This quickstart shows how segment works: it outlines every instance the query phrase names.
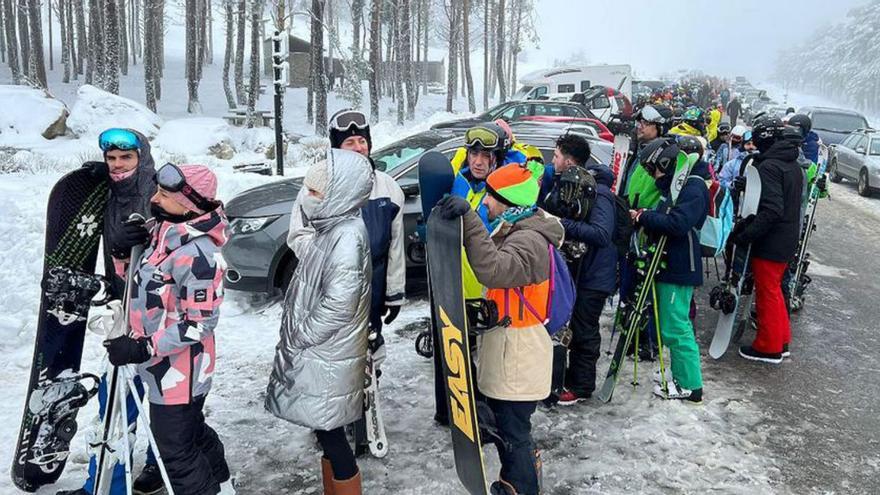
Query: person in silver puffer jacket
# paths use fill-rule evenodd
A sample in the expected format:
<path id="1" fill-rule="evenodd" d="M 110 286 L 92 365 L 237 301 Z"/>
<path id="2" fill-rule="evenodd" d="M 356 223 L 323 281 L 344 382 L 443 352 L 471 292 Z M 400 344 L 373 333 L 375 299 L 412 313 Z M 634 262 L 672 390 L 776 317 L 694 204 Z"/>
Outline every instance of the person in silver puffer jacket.
<path id="1" fill-rule="evenodd" d="M 340 495 L 361 494 L 361 477 L 343 428 L 360 417 L 362 410 L 369 322 L 371 265 L 367 232 L 359 210 L 369 198 L 373 180 L 372 167 L 362 155 L 332 148 L 325 159 L 312 166 L 304 177 L 303 186 L 309 192 L 293 213 L 315 228 L 315 235 L 304 249 L 285 297 L 280 338 L 267 391 L 265 408 L 277 417 L 315 430 L 323 449 L 322 468 L 325 492 Z"/>

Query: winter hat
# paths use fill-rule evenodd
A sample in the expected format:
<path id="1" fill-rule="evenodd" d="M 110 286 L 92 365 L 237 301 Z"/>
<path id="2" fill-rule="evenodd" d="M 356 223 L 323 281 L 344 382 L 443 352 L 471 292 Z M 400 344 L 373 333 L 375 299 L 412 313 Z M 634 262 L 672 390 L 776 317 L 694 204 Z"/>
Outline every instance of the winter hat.
<path id="1" fill-rule="evenodd" d="M 303 186 L 325 195 L 330 181 L 329 167 L 329 163 L 326 159 L 322 159 L 309 168 L 303 180 Z"/>
<path id="2" fill-rule="evenodd" d="M 178 166 L 179 170 L 183 173 L 186 184 L 196 192 L 207 200 L 212 201 L 215 199 L 217 191 L 217 179 L 215 174 L 207 167 L 203 165 L 190 164 Z M 189 198 L 185 195 L 183 191 L 171 193 L 171 197 L 181 205 L 192 211 L 199 213 L 205 213 L 205 210 L 200 208 Z"/>
<path id="3" fill-rule="evenodd" d="M 509 206 L 522 206 L 527 207 L 535 205 L 539 194 L 539 185 L 533 173 L 527 168 L 517 165 L 509 165 L 497 169 L 488 176 L 486 183 L 488 193 L 501 202 Z"/>
<path id="4" fill-rule="evenodd" d="M 348 125 L 345 129 L 340 129 L 334 124 L 339 116 L 346 113 L 358 113 L 365 123 L 367 122 L 366 118 L 362 113 L 355 110 L 346 109 L 338 112 L 330 118 L 329 133 L 329 137 L 332 148 L 339 149 L 344 141 L 348 138 L 354 136 L 362 136 L 367 142 L 368 148 L 372 151 L 372 142 L 370 128 L 368 124 L 362 129 L 353 123 Z"/>

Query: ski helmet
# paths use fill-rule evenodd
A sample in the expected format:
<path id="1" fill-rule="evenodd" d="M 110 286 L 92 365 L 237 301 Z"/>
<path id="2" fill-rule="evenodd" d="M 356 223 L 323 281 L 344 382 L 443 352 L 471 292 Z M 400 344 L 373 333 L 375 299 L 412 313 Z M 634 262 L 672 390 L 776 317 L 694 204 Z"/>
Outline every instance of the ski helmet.
<path id="1" fill-rule="evenodd" d="M 635 117 L 637 121 L 642 121 L 656 125 L 658 130 L 658 134 L 661 135 L 665 134 L 668 130 L 672 121 L 673 113 L 669 107 L 664 105 L 646 105 L 636 113 Z"/>
<path id="2" fill-rule="evenodd" d="M 742 138 L 747 131 L 747 130 L 744 126 L 740 125 L 735 125 L 731 130 L 731 135 L 735 137 L 739 137 Z"/>
<path id="3" fill-rule="evenodd" d="M 687 135 L 680 135 L 677 139 L 677 143 L 679 150 L 684 152 L 687 154 L 696 154 L 701 158 L 702 158 L 705 148 L 699 137 Z"/>
<path id="4" fill-rule="evenodd" d="M 666 175 L 675 169 L 679 152 L 679 148 L 674 138 L 657 138 L 646 144 L 639 153 L 639 162 L 648 172 L 652 177 L 657 169 Z"/>
<path id="5" fill-rule="evenodd" d="M 465 134 L 465 147 L 470 150 L 479 151 L 488 151 L 496 155 L 499 164 L 503 163 L 504 157 L 511 145 L 509 134 L 500 126 L 493 122 L 479 124 L 467 130 Z"/>
<path id="6" fill-rule="evenodd" d="M 812 127 L 812 123 L 810 117 L 804 114 L 795 114 L 790 116 L 788 120 L 788 125 L 793 126 L 800 128 L 802 133 L 804 137 L 811 131 Z"/>
<path id="7" fill-rule="evenodd" d="M 701 125 L 704 123 L 704 114 L 703 110 L 698 107 L 689 107 L 684 113 L 682 117 L 685 122 L 690 123 L 697 123 Z"/>
<path id="8" fill-rule="evenodd" d="M 732 128 L 731 127 L 730 123 L 726 122 L 723 122 L 718 125 L 718 131 L 717 129 L 718 134 L 728 134 L 730 133 Z"/>
<path id="9" fill-rule="evenodd" d="M 780 118 L 767 114 L 763 114 L 753 121 L 752 135 L 753 141 L 758 150 L 763 152 L 770 148 L 773 144 L 783 136 L 785 126 Z"/>

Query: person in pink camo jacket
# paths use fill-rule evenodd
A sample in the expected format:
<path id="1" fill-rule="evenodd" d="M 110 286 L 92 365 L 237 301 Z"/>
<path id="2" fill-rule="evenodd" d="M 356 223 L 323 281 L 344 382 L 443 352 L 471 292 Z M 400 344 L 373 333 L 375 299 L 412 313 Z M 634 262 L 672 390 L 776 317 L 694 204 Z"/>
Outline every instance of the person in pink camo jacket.
<path id="1" fill-rule="evenodd" d="M 215 363 L 215 330 L 223 297 L 223 281 L 225 266 L 220 250 L 227 240 L 227 220 L 221 203 L 215 200 L 217 177 L 205 166 L 165 164 L 156 174 L 158 190 L 151 200 L 151 211 L 157 222 L 150 234 L 150 239 L 134 275 L 134 287 L 130 304 L 131 334 L 104 342 L 113 365 L 138 364 L 138 373 L 149 389 L 151 427 L 175 493 L 199 495 L 215 495 L 230 476 L 222 443 L 214 430 L 206 424 L 202 409 L 211 384 Z M 116 269 L 121 274 L 126 267 L 121 262 Z"/>

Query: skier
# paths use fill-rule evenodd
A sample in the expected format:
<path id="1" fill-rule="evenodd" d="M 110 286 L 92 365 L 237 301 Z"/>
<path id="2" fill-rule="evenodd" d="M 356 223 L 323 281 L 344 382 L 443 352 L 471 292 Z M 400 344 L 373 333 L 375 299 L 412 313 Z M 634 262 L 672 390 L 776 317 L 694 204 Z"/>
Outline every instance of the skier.
<path id="1" fill-rule="evenodd" d="M 137 364 L 139 377 L 149 385 L 151 428 L 175 493 L 214 495 L 231 486 L 229 469 L 225 460 L 224 447 L 215 431 L 205 423 L 203 410 L 216 360 L 214 331 L 219 318 L 225 270 L 220 251 L 226 240 L 227 221 L 221 203 L 216 200 L 217 178 L 207 167 L 199 165 L 176 165 L 168 163 L 155 172 L 158 190 L 151 199 L 151 210 L 157 223 L 151 232 L 148 245 L 134 275 L 135 286 L 130 304 L 132 334 L 105 341 L 110 362 L 116 366 Z M 117 265 L 118 273 L 124 273 L 124 267 Z"/>
<path id="2" fill-rule="evenodd" d="M 703 394 L 700 355 L 689 314 L 694 288 L 702 285 L 702 259 L 700 255 L 699 231 L 708 214 L 709 198 L 705 180 L 709 177 L 708 166 L 702 161 L 697 162 L 682 186 L 677 199 L 673 202 L 670 195 L 679 149 L 674 140 L 661 138 L 650 143 L 641 151 L 640 163 L 655 179 L 663 197 L 655 209 L 641 209 L 629 211 L 634 223 L 642 227 L 649 236 L 667 235 L 666 265 L 658 275 L 653 289 L 657 299 L 658 321 L 662 342 L 670 349 L 671 367 L 671 380 L 667 379 L 667 391 L 662 390 L 662 377 L 656 374 L 654 393 L 662 398 L 684 400 L 694 403 L 701 403 Z"/>
<path id="3" fill-rule="evenodd" d="M 509 134 L 496 123 L 485 123 L 468 129 L 465 134 L 465 147 L 457 151 L 456 156 L 453 160 L 453 167 L 464 155 L 464 160 L 459 163 L 451 194 L 466 199 L 472 206 L 488 230 L 489 226 L 488 211 L 482 201 L 486 194 L 486 179 L 497 167 L 502 166 L 511 146 Z"/>
<path id="4" fill-rule="evenodd" d="M 537 181 L 527 168 L 508 165 L 493 172 L 487 179 L 487 194 L 484 200 L 491 223 L 489 232 L 467 201 L 457 196 L 448 196 L 439 203 L 437 213 L 448 219 L 463 217 L 464 246 L 478 279 L 487 287 L 486 298 L 494 301 L 499 309 L 499 324 L 478 336 L 478 385 L 494 415 L 503 444 L 496 444 L 501 462 L 500 479 L 492 484 L 491 493 L 503 495 L 515 494 L 532 495 L 538 494 L 540 481 L 539 469 L 540 459 L 531 436 L 531 417 L 540 401 L 550 394 L 551 381 L 552 341 L 542 321 L 528 311 L 505 310 L 505 298 L 515 307 L 523 308 L 523 302 L 514 302 L 518 295 L 510 289 L 520 288 L 524 298 L 535 308 L 546 308 L 549 291 L 550 262 L 548 244 L 559 248 L 565 232 L 558 219 L 535 206 L 539 193 Z"/>
<path id="5" fill-rule="evenodd" d="M 756 120 L 753 127 L 753 139 L 759 151 L 756 161 L 761 180 L 761 195 L 757 213 L 754 217 L 738 223 L 731 234 L 731 241 L 740 246 L 751 245 L 751 267 L 755 284 L 757 316 L 757 335 L 751 346 L 742 346 L 739 353 L 744 358 L 778 365 L 788 353 L 788 348 L 791 338 L 790 323 L 781 285 L 786 268 L 796 252 L 802 219 L 801 210 L 803 175 L 797 160 L 799 154 L 797 145 L 783 137 L 784 125 L 778 117 L 763 115 Z"/>
<path id="6" fill-rule="evenodd" d="M 551 177 L 552 183 L 542 185 L 542 189 L 559 189 L 559 175 L 574 167 L 582 167 L 596 179 L 597 187 L 595 200 L 590 209 L 587 217 L 583 219 L 562 219 L 566 240 L 582 242 L 589 248 L 580 260 L 576 273 L 577 293 L 574 312 L 570 323 L 572 338 L 569 347 L 569 362 L 565 377 L 565 388 L 558 400 L 560 405 L 569 405 L 589 399 L 595 389 L 596 365 L 600 352 L 601 339 L 599 321 L 606 299 L 616 290 L 617 278 L 617 248 L 612 242 L 615 225 L 615 201 L 610 188 L 614 181 L 612 172 L 606 165 L 598 164 L 589 165 L 590 147 L 586 138 L 575 134 L 566 134 L 557 139 L 553 162 L 555 170 Z M 552 208 L 545 203 L 554 196 L 552 192 L 542 196 L 540 206 L 555 214 Z"/>
<path id="7" fill-rule="evenodd" d="M 730 129 L 728 140 L 720 144 L 716 150 L 712 162 L 713 170 L 719 174 L 724 164 L 738 156 L 743 142 L 743 137 L 746 131 L 744 126 L 738 125 Z"/>
<path id="8" fill-rule="evenodd" d="M 727 106 L 726 110 L 730 118 L 730 123 L 732 126 L 736 126 L 738 122 L 738 118 L 741 116 L 742 110 L 742 106 L 739 100 L 738 96 L 734 96 L 733 98 Z"/>
<path id="9" fill-rule="evenodd" d="M 114 262 L 115 258 L 128 258 L 132 245 L 145 243 L 149 237 L 147 230 L 140 224 L 128 225 L 124 223 L 132 213 L 138 213 L 146 218 L 150 216 L 150 199 L 156 190 L 154 161 L 150 149 L 150 143 L 144 135 L 131 129 L 113 128 L 106 130 L 99 135 L 98 143 L 105 160 L 86 162 L 82 167 L 90 169 L 92 174 L 108 181 L 110 193 L 104 213 L 103 250 L 105 273 L 109 275 L 111 296 L 117 300 L 123 296 L 125 283 L 123 278 L 115 275 L 116 268 Z M 133 493 L 152 494 L 163 489 L 164 485 L 152 450 L 148 446 L 144 468 L 133 484 Z M 90 455 L 88 477 L 82 489 L 59 491 L 57 495 L 87 495 L 93 492 L 96 469 L 96 455 Z M 126 492 L 124 466 L 117 464 L 113 468 L 110 495 L 120 495 Z M 138 411 L 133 401 L 143 399 L 143 388 L 140 378 L 136 377 L 135 382 L 139 392 L 139 397 L 128 396 L 128 424 L 132 426 L 136 422 Z M 107 404 L 107 373 L 104 372 L 99 385 L 99 421 L 103 419 Z"/>
<path id="10" fill-rule="evenodd" d="M 731 132 L 732 128 L 730 124 L 726 122 L 722 122 L 718 124 L 717 131 L 717 137 L 710 142 L 710 148 L 717 154 L 722 145 L 728 145 L 729 147 Z"/>
<path id="11" fill-rule="evenodd" d="M 750 154 L 757 150 L 753 142 L 752 131 L 744 131 L 741 145 L 735 157 L 724 163 L 718 175 L 719 182 L 722 186 L 732 190 L 734 187 L 734 182 L 737 177 L 740 177 L 742 161 Z"/>
<path id="12" fill-rule="evenodd" d="M 354 152 L 332 149 L 325 159 L 310 167 L 302 183 L 307 192 L 294 212 L 315 228 L 315 235 L 303 240 L 299 264 L 285 296 L 280 339 L 267 390 L 265 408 L 277 417 L 314 430 L 323 451 L 321 463 L 324 494 L 361 495 L 361 474 L 343 428 L 362 417 L 369 327 L 371 265 L 369 236 L 361 216 L 361 208 L 369 199 L 373 186 L 374 175 L 366 158 Z"/>

